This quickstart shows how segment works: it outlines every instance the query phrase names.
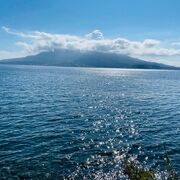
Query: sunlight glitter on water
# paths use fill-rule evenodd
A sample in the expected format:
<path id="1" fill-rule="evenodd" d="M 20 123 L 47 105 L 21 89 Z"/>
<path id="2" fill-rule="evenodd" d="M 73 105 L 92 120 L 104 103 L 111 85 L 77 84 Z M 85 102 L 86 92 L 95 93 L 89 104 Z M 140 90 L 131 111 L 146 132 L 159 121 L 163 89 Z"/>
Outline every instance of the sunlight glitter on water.
<path id="1" fill-rule="evenodd" d="M 126 161 L 131 160 L 137 166 L 152 170 L 156 176 L 160 179 L 168 176 L 165 167 L 164 154 L 167 153 L 175 170 L 178 172 L 180 161 L 179 146 L 180 148 L 179 123 L 179 113 L 176 109 L 180 109 L 179 96 L 179 91 L 180 85 L 179 80 L 180 74 L 176 71 L 168 71 L 114 70 L 114 71 L 103 69 L 74 68 L 32 67 L 31 66 L 20 68 L 5 66 L 7 67 L 0 67 L 0 80 L 1 84 L 0 89 L 0 134 L 0 152 L 1 156 L 0 163 L 0 177 L 19 179 L 17 178 L 32 179 L 34 178 L 55 179 L 69 178 L 74 179 L 107 179 L 116 178 L 127 179 L 126 166 Z"/>

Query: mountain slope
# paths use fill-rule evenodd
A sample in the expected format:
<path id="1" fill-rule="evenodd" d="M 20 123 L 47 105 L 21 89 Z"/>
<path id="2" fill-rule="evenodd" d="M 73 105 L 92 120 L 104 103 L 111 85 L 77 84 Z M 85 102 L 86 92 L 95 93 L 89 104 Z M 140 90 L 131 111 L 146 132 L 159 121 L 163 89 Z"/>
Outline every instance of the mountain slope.
<path id="1" fill-rule="evenodd" d="M 1 64 L 6 64 L 27 65 L 35 65 L 54 66 L 58 66 L 77 67 L 94 67 L 115 68 L 128 68 L 159 69 L 179 69 L 179 68 L 162 64 L 151 62 L 149 62 L 123 55 L 111 53 L 98 52 L 94 51 L 88 52 L 83 52 L 76 50 L 71 50 L 64 49 L 60 50 L 56 50 L 47 52 L 43 52 L 39 54 L 31 56 L 23 57 L 24 58 L 9 59 L 0 61 Z"/>

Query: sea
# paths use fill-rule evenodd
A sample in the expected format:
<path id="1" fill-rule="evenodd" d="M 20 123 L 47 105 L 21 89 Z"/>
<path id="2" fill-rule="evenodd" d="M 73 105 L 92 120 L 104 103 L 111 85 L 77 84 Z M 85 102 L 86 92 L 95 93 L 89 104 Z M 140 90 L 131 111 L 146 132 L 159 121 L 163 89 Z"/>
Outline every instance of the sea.
<path id="1" fill-rule="evenodd" d="M 180 170 L 180 71 L 170 70 L 150 70 L 98 68 L 81 68 L 5 65 L 0 65 L 0 179 L 20 180 L 23 179 L 85 179 L 128 179 L 128 173 L 125 164 L 132 163 L 140 169 L 153 172 L 155 175 L 156 179 L 167 179 L 169 168 L 179 176 Z"/>

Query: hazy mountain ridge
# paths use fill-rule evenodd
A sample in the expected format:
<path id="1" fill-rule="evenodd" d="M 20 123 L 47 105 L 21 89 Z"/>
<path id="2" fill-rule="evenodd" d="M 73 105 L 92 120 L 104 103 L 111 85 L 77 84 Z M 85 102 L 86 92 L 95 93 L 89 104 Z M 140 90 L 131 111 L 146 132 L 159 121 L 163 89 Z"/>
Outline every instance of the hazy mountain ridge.
<path id="1" fill-rule="evenodd" d="M 82 52 L 78 50 L 74 50 L 62 49 L 61 50 L 57 50 L 45 52 L 42 52 L 36 55 L 19 58 L 2 60 L 0 62 L 2 64 L 6 64 L 27 65 L 33 65 L 52 66 L 56 66 L 77 67 L 94 67 L 113 68 L 130 68 L 151 69 L 180 69 L 180 68 L 167 65 L 153 62 L 150 62 L 142 60 L 128 56 L 119 54 L 102 52 L 92 51 L 87 51 Z"/>

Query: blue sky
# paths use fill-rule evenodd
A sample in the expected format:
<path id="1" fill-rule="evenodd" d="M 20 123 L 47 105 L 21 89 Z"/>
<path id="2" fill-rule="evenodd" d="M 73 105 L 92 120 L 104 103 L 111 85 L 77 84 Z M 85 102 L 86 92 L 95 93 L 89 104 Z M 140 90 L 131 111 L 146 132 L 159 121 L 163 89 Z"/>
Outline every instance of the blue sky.
<path id="1" fill-rule="evenodd" d="M 131 41 L 142 42 L 146 39 L 151 39 L 160 41 L 161 45 L 159 45 L 162 50 L 160 51 L 165 51 L 166 49 L 179 50 L 180 34 L 180 25 L 179 21 L 180 17 L 180 0 L 88 0 L 32 0 L 0 0 L 0 27 L 7 27 L 14 31 L 27 33 L 35 31 L 44 32 L 52 34 L 66 34 L 81 37 L 95 30 L 102 32 L 105 38 L 110 39 L 122 38 Z M 16 42 L 28 42 L 33 40 L 22 39 L 22 37 L 8 32 L 1 28 L 0 35 L 0 58 L 18 56 L 18 52 L 21 55 L 26 52 L 22 52 L 22 46 L 18 46 Z M 170 50 L 170 56 L 166 57 L 150 55 L 147 53 L 140 55 L 134 53 L 134 55 L 146 59 L 154 59 L 161 62 L 161 61 L 170 64 L 176 64 L 180 65 L 179 52 L 173 54 Z"/>

